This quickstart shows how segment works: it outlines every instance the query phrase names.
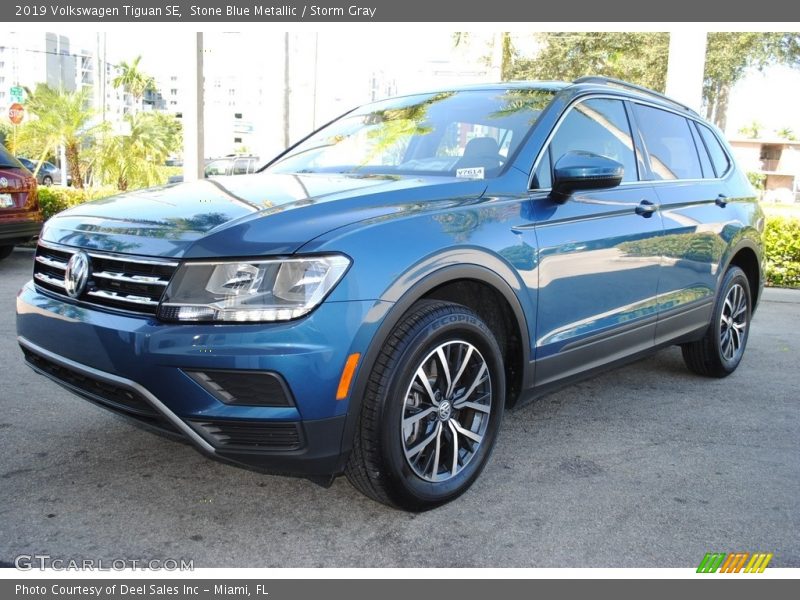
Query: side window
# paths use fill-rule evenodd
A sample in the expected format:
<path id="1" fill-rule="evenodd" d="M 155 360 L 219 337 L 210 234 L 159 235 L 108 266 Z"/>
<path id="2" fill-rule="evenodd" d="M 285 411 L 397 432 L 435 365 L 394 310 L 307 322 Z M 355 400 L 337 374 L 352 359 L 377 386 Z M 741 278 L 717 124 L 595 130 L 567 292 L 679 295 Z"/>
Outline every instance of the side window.
<path id="1" fill-rule="evenodd" d="M 237 175 L 244 174 L 248 173 L 249 163 L 249 159 L 238 159 L 234 162 L 233 171 L 233 175 Z"/>
<path id="2" fill-rule="evenodd" d="M 698 153 L 687 120 L 683 117 L 674 113 L 652 107 L 636 104 L 635 107 L 637 119 L 650 160 L 651 169 L 656 179 L 663 180 L 686 179 L 699 179 L 703 177 Z"/>
<path id="3" fill-rule="evenodd" d="M 534 175 L 532 182 L 532 189 L 547 189 L 552 187 L 552 167 L 549 148 L 544 152 Z"/>
<path id="4" fill-rule="evenodd" d="M 714 167 L 717 177 L 721 177 L 728 171 L 730 164 L 730 160 L 716 135 L 707 127 L 698 123 L 697 126 L 704 141 Z"/>
<path id="5" fill-rule="evenodd" d="M 710 160 L 705 144 L 701 138 L 696 126 L 696 123 L 690 122 L 690 129 L 699 155 L 704 179 L 713 179 L 716 177 L 715 172 Z"/>
<path id="6" fill-rule="evenodd" d="M 557 163 L 558 159 L 569 151 L 583 151 L 605 156 L 622 164 L 624 168 L 623 181 L 637 181 L 638 177 L 633 139 L 625 108 L 622 101 L 609 99 L 590 99 L 574 106 L 562 121 L 551 142 L 550 149 L 551 160 Z"/>
<path id="7" fill-rule="evenodd" d="M 206 177 L 210 176 L 225 175 L 228 164 L 227 160 L 216 160 L 218 161 L 213 161 L 206 165 L 204 173 Z"/>

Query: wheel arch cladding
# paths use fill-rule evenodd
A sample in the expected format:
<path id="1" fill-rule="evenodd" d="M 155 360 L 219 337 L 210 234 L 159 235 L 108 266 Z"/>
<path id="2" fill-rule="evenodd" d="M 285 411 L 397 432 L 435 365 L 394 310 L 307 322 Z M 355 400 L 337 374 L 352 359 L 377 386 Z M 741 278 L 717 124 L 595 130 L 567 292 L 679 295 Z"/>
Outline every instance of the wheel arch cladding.
<path id="1" fill-rule="evenodd" d="M 445 301 L 463 305 L 471 309 L 488 325 L 495 337 L 502 352 L 506 383 L 506 406 L 513 406 L 520 394 L 523 384 L 524 365 L 522 347 L 522 337 L 519 324 L 508 301 L 497 289 L 485 282 L 472 279 L 458 279 L 440 285 L 426 294 L 423 298 Z"/>
<path id="2" fill-rule="evenodd" d="M 726 270 L 731 266 L 737 266 L 743 270 L 747 277 L 750 289 L 752 310 L 754 310 L 758 303 L 761 275 L 761 271 L 757 255 L 753 248 L 746 245 L 737 249 L 731 258 L 727 266 Z"/>
<path id="3" fill-rule="evenodd" d="M 346 424 L 343 433 L 342 446 L 343 456 L 351 450 L 361 408 L 361 404 L 372 367 L 385 341 L 406 312 L 418 301 L 424 299 L 436 299 L 450 301 L 467 306 L 473 310 L 495 331 L 495 327 L 501 328 L 503 340 L 498 337 L 498 343 L 504 352 L 511 352 L 503 358 L 507 377 L 506 406 L 515 404 L 526 383 L 526 369 L 529 364 L 530 342 L 526 317 L 519 299 L 509 283 L 497 273 L 483 266 L 463 264 L 443 267 L 421 278 L 400 297 L 386 314 L 363 355 L 350 393 Z M 470 292 L 478 294 L 477 299 L 470 296 Z M 490 307 L 490 298 L 496 303 Z M 510 368 L 513 377 L 508 378 Z"/>

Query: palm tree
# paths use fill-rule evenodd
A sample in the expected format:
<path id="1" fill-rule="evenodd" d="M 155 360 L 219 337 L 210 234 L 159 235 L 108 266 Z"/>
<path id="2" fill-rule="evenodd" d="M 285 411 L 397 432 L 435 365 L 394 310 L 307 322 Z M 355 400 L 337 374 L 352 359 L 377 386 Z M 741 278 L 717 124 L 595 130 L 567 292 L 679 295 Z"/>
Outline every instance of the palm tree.
<path id="1" fill-rule="evenodd" d="M 89 90 L 85 88 L 74 92 L 68 92 L 62 89 L 54 89 L 45 84 L 39 83 L 30 95 L 28 102 L 28 109 L 33 118 L 19 128 L 15 152 L 21 149 L 32 150 L 43 158 L 53 152 L 60 145 L 64 146 L 69 171 L 72 176 L 73 187 L 83 188 L 83 179 L 80 159 L 81 147 L 92 137 L 93 129 L 90 123 L 95 113 L 89 103 L 90 97 Z"/>
<path id="2" fill-rule="evenodd" d="M 155 89 L 155 82 L 153 77 L 143 72 L 139 67 L 139 63 L 141 59 L 141 54 L 131 62 L 122 61 L 119 65 L 119 74 L 112 81 L 113 88 L 118 88 L 122 87 L 124 91 L 132 95 L 137 103 L 139 103 L 147 91 Z"/>
<path id="3" fill-rule="evenodd" d="M 157 112 L 145 112 L 126 115 L 125 119 L 131 128 L 126 135 L 103 136 L 103 142 L 97 146 L 94 163 L 94 175 L 99 181 L 116 185 L 119 190 L 126 190 L 132 187 L 146 187 L 163 183 L 164 179 L 162 166 L 169 155 L 179 149 L 182 144 L 182 134 L 180 122 L 173 115 Z"/>

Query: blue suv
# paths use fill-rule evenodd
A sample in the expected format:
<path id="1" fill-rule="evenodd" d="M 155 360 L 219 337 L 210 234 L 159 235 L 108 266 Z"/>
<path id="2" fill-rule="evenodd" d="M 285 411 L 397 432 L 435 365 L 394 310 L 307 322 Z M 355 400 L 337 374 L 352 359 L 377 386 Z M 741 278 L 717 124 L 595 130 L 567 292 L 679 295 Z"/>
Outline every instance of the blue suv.
<path id="1" fill-rule="evenodd" d="M 679 343 L 689 369 L 704 376 L 723 377 L 736 370 L 746 347 L 752 314 L 762 289 L 762 211 L 720 133 L 689 109 L 653 91 L 614 80 L 590 76 L 573 82 L 521 82 L 474 86 L 390 99 L 355 109 L 308 136 L 253 175 L 205 180 L 135 192 L 71 208 L 46 222 L 35 257 L 33 279 L 20 292 L 17 303 L 18 340 L 29 366 L 89 401 L 187 441 L 213 458 L 262 471 L 302 475 L 326 484 L 341 473 L 370 498 L 409 510 L 424 510 L 452 500 L 470 487 L 486 464 L 498 435 L 504 410 L 573 380 Z"/>

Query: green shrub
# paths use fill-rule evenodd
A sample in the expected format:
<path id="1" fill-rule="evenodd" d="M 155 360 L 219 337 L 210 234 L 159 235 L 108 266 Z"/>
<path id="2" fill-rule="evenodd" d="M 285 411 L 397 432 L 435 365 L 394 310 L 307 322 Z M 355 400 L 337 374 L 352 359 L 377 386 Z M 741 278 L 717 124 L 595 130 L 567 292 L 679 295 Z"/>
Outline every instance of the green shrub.
<path id="1" fill-rule="evenodd" d="M 80 189 L 57 187 L 49 187 L 39 186 L 38 191 L 39 201 L 45 220 L 66 209 L 89 201 L 107 197 L 118 193 L 116 189 L 112 187 L 88 188 Z"/>
<path id="2" fill-rule="evenodd" d="M 751 171 L 746 173 L 747 178 L 753 187 L 754 188 L 759 191 L 765 191 L 766 175 L 758 172 Z"/>
<path id="3" fill-rule="evenodd" d="M 765 240 L 766 268 L 767 285 L 785 287 L 800 287 L 800 219 L 775 216 L 768 216 L 766 221 Z"/>

